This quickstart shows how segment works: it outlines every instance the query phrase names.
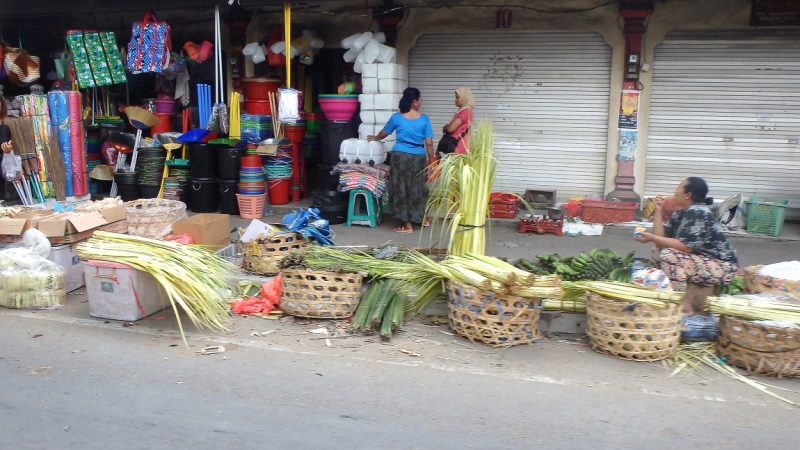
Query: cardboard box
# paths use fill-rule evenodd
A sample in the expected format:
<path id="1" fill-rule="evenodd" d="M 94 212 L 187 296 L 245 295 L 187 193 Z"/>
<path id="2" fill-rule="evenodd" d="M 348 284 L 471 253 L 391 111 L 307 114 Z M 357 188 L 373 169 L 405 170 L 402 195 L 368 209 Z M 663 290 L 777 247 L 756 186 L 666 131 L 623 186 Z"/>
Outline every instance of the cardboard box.
<path id="1" fill-rule="evenodd" d="M 56 213 L 52 211 L 34 210 L 22 213 L 12 219 L 0 219 L 0 235 L 20 236 L 29 228 L 37 228 L 48 238 L 65 236 L 80 233 L 126 219 L 127 213 L 125 205 L 118 205 L 98 211 L 92 211 L 81 216 L 70 218 L 67 213 Z M 75 212 L 86 212 L 86 210 L 76 209 Z"/>
<path id="2" fill-rule="evenodd" d="M 194 244 L 213 246 L 211 249 L 216 251 L 230 244 L 231 243 L 230 232 L 231 234 L 230 216 L 226 214 L 197 214 L 197 215 L 178 221 L 173 224 L 173 235 L 187 234 L 191 236 Z"/>

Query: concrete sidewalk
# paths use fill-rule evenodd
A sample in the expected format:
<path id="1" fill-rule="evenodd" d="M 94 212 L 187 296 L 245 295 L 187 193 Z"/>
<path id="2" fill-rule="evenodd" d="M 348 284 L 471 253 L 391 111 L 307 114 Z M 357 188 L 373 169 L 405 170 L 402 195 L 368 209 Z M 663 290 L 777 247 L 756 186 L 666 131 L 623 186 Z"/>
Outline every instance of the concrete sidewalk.
<path id="1" fill-rule="evenodd" d="M 566 256 L 574 256 L 595 248 L 610 248 L 622 254 L 635 249 L 638 257 L 649 258 L 651 246 L 634 242 L 632 226 L 605 226 L 602 236 L 556 236 L 552 234 L 539 235 L 531 232 L 523 234 L 518 232 L 518 220 L 504 220 L 492 219 L 487 238 L 487 254 L 511 259 L 522 258 L 533 260 L 536 255 L 557 253 Z M 800 252 L 800 224 L 786 222 L 779 237 L 769 237 L 743 233 L 729 234 L 729 239 L 737 251 L 742 267 L 797 259 Z M 384 217 L 384 221 L 378 228 L 356 225 L 349 227 L 343 224 L 330 226 L 336 233 L 335 244 L 345 246 L 356 245 L 375 246 L 390 242 L 417 247 L 446 247 L 449 238 L 437 229 L 426 228 L 421 231 L 417 228 L 414 234 L 393 233 L 392 228 L 398 225 L 392 217 Z M 283 215 L 301 208 L 309 208 L 308 200 L 302 202 L 272 207 L 274 215 L 262 220 L 271 223 L 280 223 Z M 250 221 L 231 216 L 232 227 L 245 227 Z"/>

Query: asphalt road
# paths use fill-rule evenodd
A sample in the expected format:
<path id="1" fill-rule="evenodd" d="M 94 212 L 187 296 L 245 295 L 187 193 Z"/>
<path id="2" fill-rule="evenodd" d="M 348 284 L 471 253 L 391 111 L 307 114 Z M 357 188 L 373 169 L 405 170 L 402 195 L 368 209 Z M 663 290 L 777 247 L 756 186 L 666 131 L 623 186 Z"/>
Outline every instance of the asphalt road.
<path id="1" fill-rule="evenodd" d="M 632 363 L 600 355 L 575 342 L 546 339 L 537 344 L 498 351 L 449 337 L 445 328 L 417 324 L 387 345 L 362 337 L 335 341 L 331 347 L 304 330 L 315 324 L 283 324 L 277 321 L 237 318 L 237 332 L 220 335 L 191 331 L 188 349 L 167 323 L 142 321 L 129 328 L 118 322 L 74 317 L 55 311 L 32 312 L 1 310 L 0 315 L 0 375 L 0 449 L 298 449 L 303 448 L 440 449 L 463 448 L 486 449 L 548 448 L 558 449 L 797 448 L 800 443 L 797 427 L 800 409 L 778 401 L 743 384 L 717 375 L 668 377 L 670 371 L 659 364 Z M 226 353 L 204 356 L 194 353 L 205 345 L 226 345 Z M 782 387 L 800 391 L 798 381 L 774 381 Z M 277 330 L 263 337 L 248 337 L 249 330 Z M 417 358 L 398 351 L 406 347 L 424 355 Z M 794 400 L 800 402 L 800 394 L 788 393 Z"/>

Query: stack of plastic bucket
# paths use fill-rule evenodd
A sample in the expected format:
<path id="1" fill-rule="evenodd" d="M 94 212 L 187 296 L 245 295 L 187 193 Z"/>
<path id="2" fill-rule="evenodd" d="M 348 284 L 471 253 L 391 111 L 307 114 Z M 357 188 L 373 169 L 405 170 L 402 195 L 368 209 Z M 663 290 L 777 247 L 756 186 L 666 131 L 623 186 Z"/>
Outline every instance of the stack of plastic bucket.
<path id="1" fill-rule="evenodd" d="M 237 149 L 225 146 L 219 146 L 217 149 L 218 165 L 218 176 L 217 183 L 220 212 L 224 214 L 239 215 L 239 211 L 237 195 L 237 186 L 240 181 L 241 159 L 246 155 L 246 149 Z"/>
<path id="2" fill-rule="evenodd" d="M 292 168 L 292 146 L 279 147 L 277 155 L 265 157 L 263 169 L 267 176 L 267 181 L 269 201 L 271 205 L 281 205 L 289 203 L 290 199 Z"/>
<path id="3" fill-rule="evenodd" d="M 249 154 L 241 158 L 237 199 L 240 216 L 246 219 L 257 219 L 262 217 L 263 213 L 266 194 L 266 180 L 262 165 L 262 157 L 259 155 Z"/>

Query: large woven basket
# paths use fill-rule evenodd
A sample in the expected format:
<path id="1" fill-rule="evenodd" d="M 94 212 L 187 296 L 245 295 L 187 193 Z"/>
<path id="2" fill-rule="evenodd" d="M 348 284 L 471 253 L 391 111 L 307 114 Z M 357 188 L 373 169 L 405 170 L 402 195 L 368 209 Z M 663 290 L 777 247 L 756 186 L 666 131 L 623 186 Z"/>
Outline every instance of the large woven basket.
<path id="1" fill-rule="evenodd" d="M 295 316 L 313 318 L 344 319 L 353 315 L 359 303 L 360 293 L 362 282 L 362 275 L 356 274 L 302 270 L 282 269 L 282 292 L 281 308 L 285 313 Z"/>
<path id="2" fill-rule="evenodd" d="M 595 351 L 622 359 L 641 361 L 657 361 L 672 357 L 680 342 L 680 312 L 677 305 L 669 304 L 664 309 L 642 304 L 611 300 L 593 293 L 588 293 L 586 306 L 587 320 L 586 330 Z"/>
<path id="3" fill-rule="evenodd" d="M 748 321 L 728 316 L 720 316 L 717 352 L 720 357 L 725 359 L 728 364 L 745 369 L 751 374 L 780 377 L 800 377 L 800 329 L 776 327 L 758 324 Z"/>
<path id="4" fill-rule="evenodd" d="M 283 258 L 291 253 L 302 252 L 306 251 L 309 245 L 313 244 L 313 240 L 295 232 L 276 235 L 271 238 L 241 244 L 244 252 L 244 268 L 249 271 L 263 275 L 272 275 L 277 274 L 280 270 L 279 263 Z"/>
<path id="5" fill-rule="evenodd" d="M 768 276 L 757 274 L 765 266 L 759 265 L 757 266 L 751 266 L 744 269 L 744 274 L 743 289 L 745 293 L 752 294 L 768 293 L 778 295 L 784 295 L 788 294 L 795 297 L 800 297 L 800 281 L 785 280 Z"/>
<path id="6" fill-rule="evenodd" d="M 150 238 L 162 238 L 169 234 L 166 230 L 174 223 L 186 217 L 186 206 L 183 202 L 165 199 L 143 199 L 129 202 L 126 203 L 128 228 L 128 234 Z"/>
<path id="7" fill-rule="evenodd" d="M 536 342 L 540 337 L 538 325 L 543 300 L 534 300 L 512 295 L 500 294 L 450 281 L 448 285 L 449 324 L 454 333 L 471 341 L 497 347 L 513 346 Z"/>

